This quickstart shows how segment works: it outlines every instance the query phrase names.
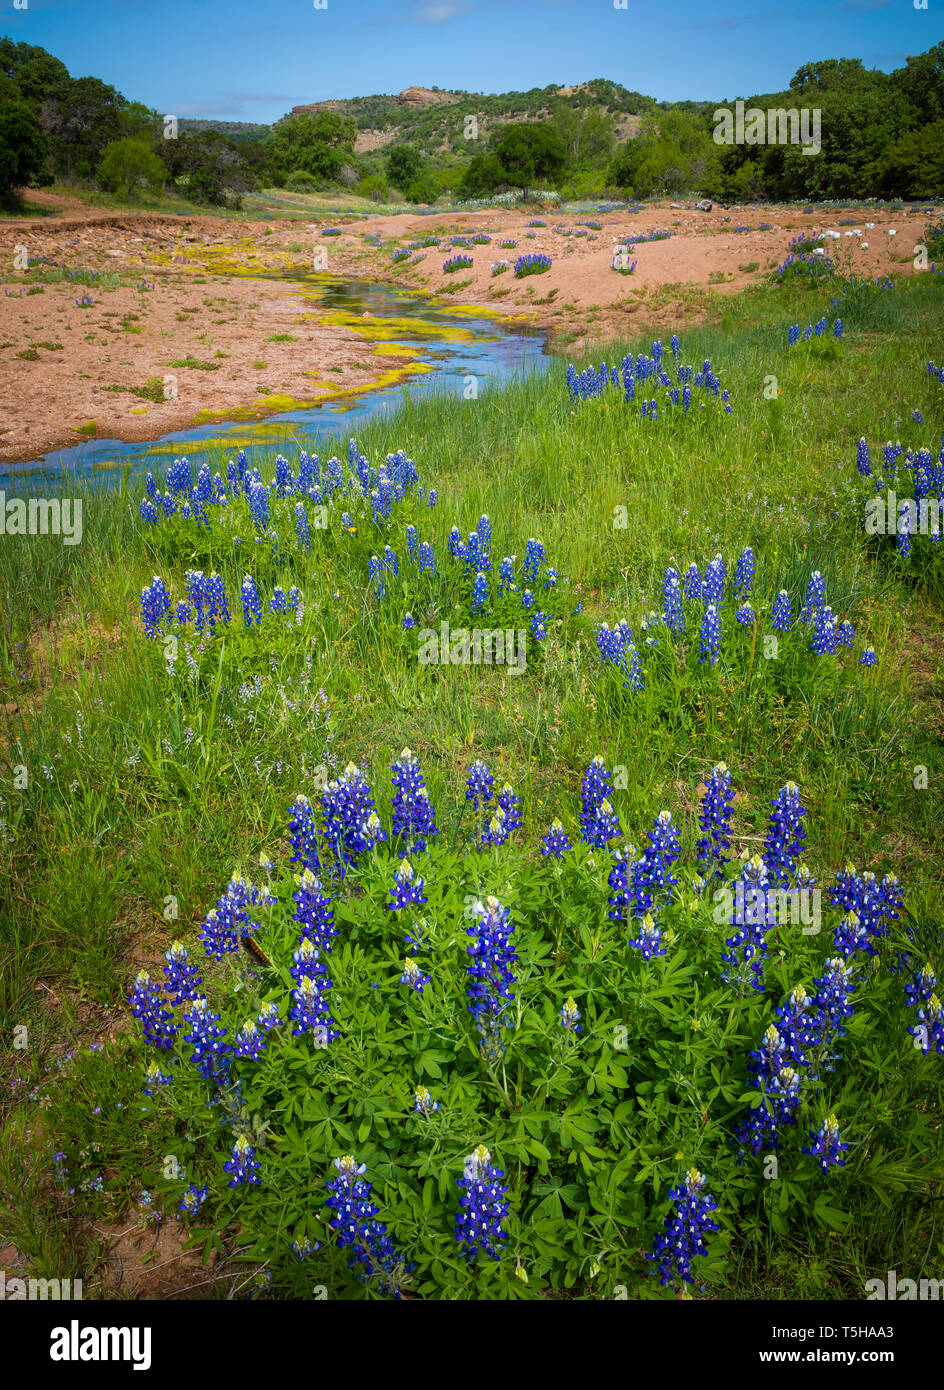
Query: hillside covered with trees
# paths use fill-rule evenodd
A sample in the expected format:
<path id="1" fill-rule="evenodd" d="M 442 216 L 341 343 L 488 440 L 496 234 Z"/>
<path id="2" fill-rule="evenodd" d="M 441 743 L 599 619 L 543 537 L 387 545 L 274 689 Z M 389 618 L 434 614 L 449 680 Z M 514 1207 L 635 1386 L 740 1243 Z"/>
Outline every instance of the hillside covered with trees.
<path id="1" fill-rule="evenodd" d="M 709 102 L 660 102 L 608 80 L 490 95 L 432 90 L 425 96 L 374 95 L 327 103 L 290 113 L 272 126 L 182 118 L 170 131 L 164 115 L 130 99 L 95 77 L 73 77 L 61 61 L 41 48 L 3 38 L 0 42 L 0 198 L 8 201 L 23 189 L 59 182 L 100 189 L 127 199 L 172 188 L 186 198 L 208 205 L 238 205 L 243 193 L 266 186 L 315 191 L 350 190 L 382 202 L 395 199 L 479 198 L 510 190 L 554 189 L 566 197 L 643 197 L 700 193 L 731 201 L 882 197 L 929 198 L 944 193 L 944 41 L 889 74 L 848 58 L 813 61 L 799 68 L 784 91 L 741 96 L 746 108 L 820 111 L 821 149 L 813 158 L 798 144 L 716 142 L 715 110 L 734 107 L 736 96 Z"/>

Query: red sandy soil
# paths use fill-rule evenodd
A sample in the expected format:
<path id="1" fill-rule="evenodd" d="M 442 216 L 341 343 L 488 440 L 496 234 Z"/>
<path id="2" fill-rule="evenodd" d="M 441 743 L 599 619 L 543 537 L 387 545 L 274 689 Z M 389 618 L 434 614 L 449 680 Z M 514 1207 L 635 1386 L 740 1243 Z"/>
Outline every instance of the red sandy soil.
<path id="1" fill-rule="evenodd" d="M 345 326 L 324 322 L 298 286 L 250 276 L 266 271 L 312 270 L 314 252 L 323 247 L 329 274 L 365 276 L 443 295 L 444 303 L 485 305 L 498 314 L 523 315 L 575 351 L 631 329 L 680 330 L 710 313 L 715 294 L 729 295 L 762 278 L 786 256 L 789 239 L 800 231 L 838 230 L 831 253 L 868 276 L 913 274 L 914 248 L 931 216 L 922 211 L 804 215 L 799 208 L 727 209 L 716 206 L 708 213 L 665 201 L 634 214 L 537 214 L 548 226 L 528 229 L 536 214 L 501 209 L 420 216 L 412 213 L 356 219 L 237 221 L 209 216 L 102 212 L 69 199 L 31 193 L 30 199 L 57 205 L 61 217 L 0 223 L 0 263 L 12 266 L 15 246 L 26 246 L 29 258 L 50 257 L 62 268 L 119 272 L 122 287 L 108 290 L 68 283 L 46 284 L 42 293 L 27 296 L 22 272 L 6 274 L 0 314 L 0 459 L 23 460 L 80 439 L 88 421 L 99 438 L 148 439 L 190 425 L 206 409 L 222 420 L 248 408 L 258 417 L 288 408 L 265 399 L 276 395 L 303 402 L 366 386 L 404 361 L 376 354 L 371 342 Z M 450 248 L 431 247 L 416 266 L 391 261 L 393 247 L 430 235 L 448 236 L 465 231 L 488 230 L 494 241 L 468 249 L 475 265 L 451 275 L 441 272 Z M 614 251 L 622 236 L 669 230 L 671 238 L 634 247 L 635 274 L 622 276 L 611 268 Z M 530 252 L 544 252 L 554 261 L 550 272 L 518 281 L 511 268 L 493 279 L 491 265 Z M 176 377 L 177 397 L 156 402 L 107 387 L 137 387 L 166 374 Z M 557 228 L 587 231 L 586 221 L 603 223 L 585 237 L 563 236 Z M 767 222 L 773 230 L 735 233 L 733 227 Z M 184 357 L 210 364 L 210 369 L 169 365 Z M 321 238 L 319 228 L 341 226 L 342 236 Z M 498 239 L 516 239 L 516 249 L 499 249 Z M 266 339 L 284 332 L 296 341 L 278 343 Z M 367 235 L 380 235 L 383 247 L 366 245 Z M 75 304 L 87 293 L 92 307 Z M 35 361 L 16 355 L 33 349 Z"/>
<path id="2" fill-rule="evenodd" d="M 828 214 L 805 215 L 801 209 L 779 207 L 726 209 L 716 204 L 710 213 L 662 201 L 634 214 L 525 213 L 493 209 L 450 217 L 404 215 L 361 222 L 344 241 L 354 241 L 366 234 L 380 235 L 386 244 L 361 259 L 362 271 L 378 278 L 393 278 L 436 293 L 447 293 L 459 282 L 464 287 L 449 296 L 454 302 L 487 304 L 514 312 L 531 309 L 534 321 L 580 349 L 627 330 L 627 316 L 636 315 L 633 327 L 678 328 L 709 313 L 713 294 L 733 294 L 762 279 L 787 257 L 790 240 L 800 232 L 838 231 L 840 240 L 827 239 L 828 254 L 859 274 L 897 278 L 914 272 L 914 252 L 927 223 L 939 219 L 941 210 L 897 212 L 832 208 Z M 394 246 L 432 235 L 448 236 L 467 229 L 492 233 L 492 244 L 467 248 L 425 247 L 425 259 L 414 267 L 390 262 Z M 511 267 L 496 278 L 491 275 L 494 262 L 540 252 L 552 257 L 551 270 L 517 281 Z M 631 247 L 629 259 L 638 261 L 633 275 L 621 275 L 612 268 L 613 255 L 624 236 L 670 230 L 671 238 Z M 456 254 L 472 255 L 474 267 L 447 274 L 442 271 L 443 260 Z M 589 232 L 586 237 L 564 236 L 556 227 Z M 516 239 L 515 249 L 501 249 L 499 240 Z M 588 231 L 587 222 L 602 223 L 601 231 Z M 529 229 L 535 217 L 549 225 Z M 735 226 L 750 226 L 753 231 L 734 233 Z M 772 231 L 756 230 L 761 223 L 770 224 Z"/>

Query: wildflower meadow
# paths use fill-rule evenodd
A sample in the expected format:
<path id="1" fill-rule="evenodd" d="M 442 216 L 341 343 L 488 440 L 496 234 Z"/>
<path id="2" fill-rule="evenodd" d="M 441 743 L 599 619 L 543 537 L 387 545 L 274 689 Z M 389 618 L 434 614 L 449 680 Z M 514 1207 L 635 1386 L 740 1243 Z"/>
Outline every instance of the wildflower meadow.
<path id="1" fill-rule="evenodd" d="M 630 341 L 463 401 L 443 395 L 408 404 L 319 455 L 292 444 L 150 462 L 111 490 L 84 489 L 84 543 L 71 551 L 51 536 L 22 537 L 0 550 L 4 621 L 4 1014 L 27 1040 L 8 1070 L 0 1228 L 39 1272 L 67 1271 L 106 1291 L 86 1231 L 137 1218 L 197 1256 L 211 1288 L 255 1298 L 416 1299 L 848 1299 L 889 1268 L 919 1279 L 940 1266 L 942 1010 L 939 512 L 944 398 L 930 346 L 941 319 L 940 283 L 930 277 L 866 291 L 828 274 L 821 256 L 816 275 L 778 273 L 713 323 L 658 341 Z"/>

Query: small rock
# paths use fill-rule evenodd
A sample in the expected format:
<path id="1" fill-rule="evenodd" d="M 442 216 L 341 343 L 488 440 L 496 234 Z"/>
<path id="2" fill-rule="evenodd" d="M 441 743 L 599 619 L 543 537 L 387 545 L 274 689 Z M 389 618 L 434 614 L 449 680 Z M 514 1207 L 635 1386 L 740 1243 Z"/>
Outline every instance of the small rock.
<path id="1" fill-rule="evenodd" d="M 694 209 L 706 212 L 710 212 L 713 207 L 713 203 L 709 200 L 705 199 L 694 204 Z"/>

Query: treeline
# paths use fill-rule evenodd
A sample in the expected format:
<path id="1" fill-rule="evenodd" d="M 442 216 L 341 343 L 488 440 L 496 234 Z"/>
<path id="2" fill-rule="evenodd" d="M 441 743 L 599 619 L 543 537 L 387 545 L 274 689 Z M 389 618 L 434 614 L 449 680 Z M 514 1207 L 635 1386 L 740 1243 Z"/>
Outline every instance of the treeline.
<path id="1" fill-rule="evenodd" d="M 891 197 L 930 198 L 944 194 L 944 42 L 887 75 L 852 58 L 807 63 L 797 71 L 787 91 L 743 98 L 746 111 L 818 112 L 816 156 L 803 143 L 760 140 L 750 122 L 733 143 L 719 143 L 716 109 L 734 110 L 735 101 L 662 103 L 600 78 L 564 92 L 557 86 L 487 96 L 455 92 L 456 101 L 411 109 L 387 95 L 352 99 L 339 109 L 289 115 L 272 126 L 182 119 L 175 130 L 161 113 L 134 102 L 97 78 L 72 78 L 64 64 L 41 48 L 0 40 L 0 197 L 58 180 L 85 183 L 125 197 L 170 188 L 195 202 L 237 206 L 244 191 L 275 186 L 314 191 L 348 189 L 381 202 L 395 196 L 430 203 L 443 194 L 473 199 L 512 189 L 552 188 L 568 197 L 677 195 L 698 192 L 727 201 Z M 396 129 L 396 142 L 370 152 L 354 153 L 358 132 Z"/>
<path id="2" fill-rule="evenodd" d="M 222 205 L 237 202 L 241 193 L 268 181 L 271 173 L 265 141 L 229 139 L 215 129 L 179 130 L 165 120 L 165 115 L 124 97 L 116 88 L 93 77 L 73 78 L 62 62 L 41 48 L 4 37 L 0 39 L 0 197 L 9 198 L 15 189 L 47 186 L 54 181 L 77 182 L 127 196 L 144 189 L 157 192 L 169 184 L 196 202 Z"/>

